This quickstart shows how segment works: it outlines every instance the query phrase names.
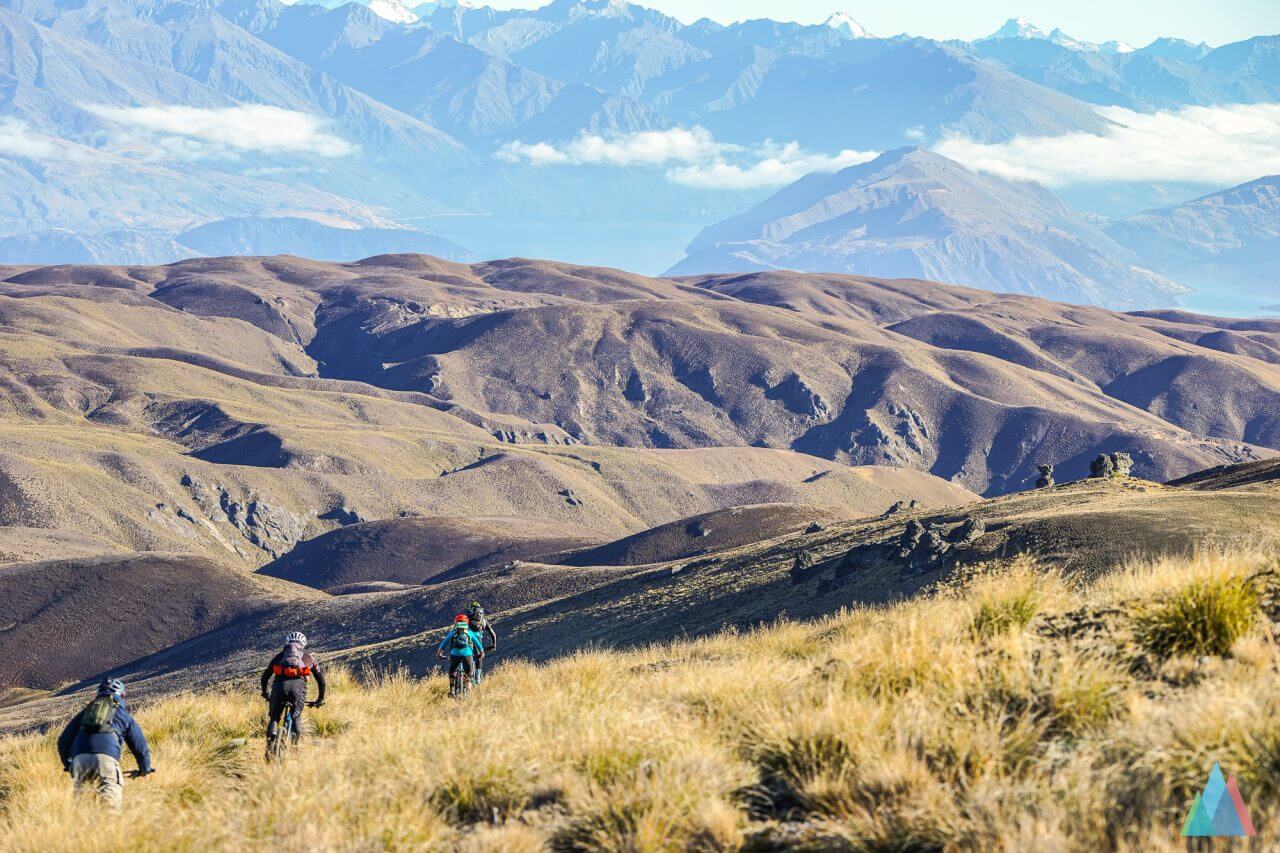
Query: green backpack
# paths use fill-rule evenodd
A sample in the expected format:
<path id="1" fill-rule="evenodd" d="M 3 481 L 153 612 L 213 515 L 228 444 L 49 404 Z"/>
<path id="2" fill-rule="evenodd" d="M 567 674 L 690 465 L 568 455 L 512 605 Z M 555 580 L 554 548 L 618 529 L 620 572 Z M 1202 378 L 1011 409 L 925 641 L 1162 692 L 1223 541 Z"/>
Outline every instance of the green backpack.
<path id="1" fill-rule="evenodd" d="M 83 713 L 81 720 L 81 728 L 94 733 L 104 733 L 113 731 L 113 725 L 118 706 L 114 699 L 109 696 L 99 696 L 89 703 Z"/>

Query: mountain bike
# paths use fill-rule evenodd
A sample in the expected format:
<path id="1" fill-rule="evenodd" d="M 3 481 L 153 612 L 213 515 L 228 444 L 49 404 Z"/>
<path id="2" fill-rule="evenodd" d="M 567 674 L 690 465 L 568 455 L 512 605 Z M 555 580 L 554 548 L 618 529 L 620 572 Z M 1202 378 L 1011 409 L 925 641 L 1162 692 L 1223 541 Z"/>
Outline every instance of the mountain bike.
<path id="1" fill-rule="evenodd" d="M 459 666 L 450 673 L 450 685 L 449 696 L 452 698 L 463 698 L 468 694 L 472 686 L 472 679 L 468 675 L 464 667 Z"/>
<path id="2" fill-rule="evenodd" d="M 267 741 L 267 760 L 275 760 L 282 758 L 289 749 L 297 745 L 300 735 L 299 722 L 294 716 L 292 704 L 287 704 L 280 722 L 277 727 L 274 737 L 269 735 Z M 315 707 L 319 706 L 319 701 L 309 701 L 305 703 L 308 707 Z"/>

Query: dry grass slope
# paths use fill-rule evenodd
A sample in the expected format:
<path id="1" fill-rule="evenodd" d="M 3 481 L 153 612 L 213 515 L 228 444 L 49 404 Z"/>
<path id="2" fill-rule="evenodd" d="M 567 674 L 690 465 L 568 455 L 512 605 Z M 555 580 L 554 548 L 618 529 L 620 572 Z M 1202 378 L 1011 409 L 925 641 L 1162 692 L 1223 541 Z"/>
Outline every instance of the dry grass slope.
<path id="1" fill-rule="evenodd" d="M 314 713 L 315 738 L 283 767 L 261 763 L 261 705 L 247 686 L 165 699 L 140 709 L 161 769 L 157 777 L 129 785 L 122 818 L 83 811 L 58 770 L 49 735 L 0 740 L 0 850 L 367 850 L 701 850 L 1182 849 L 1178 827 L 1215 759 L 1237 777 L 1263 844 L 1274 843 L 1280 830 L 1280 682 L 1271 623 L 1280 620 L 1280 569 L 1273 555 L 1244 552 L 1138 563 L 1084 587 L 1023 561 L 1001 571 L 985 571 L 908 603 L 623 653 L 583 651 L 544 665 L 504 665 L 464 704 L 448 701 L 443 678 L 338 676 L 329 706 Z"/>

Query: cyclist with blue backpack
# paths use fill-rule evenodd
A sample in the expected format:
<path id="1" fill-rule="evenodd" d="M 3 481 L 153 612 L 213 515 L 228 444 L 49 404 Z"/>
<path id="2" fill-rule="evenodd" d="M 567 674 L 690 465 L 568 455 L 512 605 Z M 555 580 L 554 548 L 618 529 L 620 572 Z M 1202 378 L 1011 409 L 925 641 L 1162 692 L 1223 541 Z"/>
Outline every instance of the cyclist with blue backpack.
<path id="1" fill-rule="evenodd" d="M 68 723 L 58 738 L 57 747 L 64 769 L 73 776 L 76 792 L 92 789 L 111 807 L 119 810 L 123 795 L 123 774 L 120 767 L 123 744 L 128 746 L 138 765 L 137 777 L 154 773 L 148 742 L 141 728 L 129 712 L 124 701 L 125 685 L 119 678 L 104 678 L 98 688 L 95 698 Z"/>
<path id="2" fill-rule="evenodd" d="M 467 614 L 460 614 L 455 617 L 452 627 L 446 634 L 438 647 L 438 657 L 442 659 L 447 656 L 450 660 L 449 673 L 450 679 L 459 668 L 463 669 L 468 677 L 474 681 L 477 670 L 477 662 L 483 659 L 485 653 L 482 637 L 474 629 Z"/>

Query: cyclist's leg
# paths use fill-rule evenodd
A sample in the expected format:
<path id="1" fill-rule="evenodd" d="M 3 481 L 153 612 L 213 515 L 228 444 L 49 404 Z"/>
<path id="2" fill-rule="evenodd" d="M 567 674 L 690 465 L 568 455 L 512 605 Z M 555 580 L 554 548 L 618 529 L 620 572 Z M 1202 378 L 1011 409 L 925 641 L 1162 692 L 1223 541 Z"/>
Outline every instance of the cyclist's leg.
<path id="1" fill-rule="evenodd" d="M 460 656 L 464 671 L 469 679 L 474 680 L 476 676 L 476 659 L 474 655 Z"/>
<path id="2" fill-rule="evenodd" d="M 286 706 L 286 698 L 282 688 L 281 682 L 277 679 L 273 684 L 270 694 L 269 703 L 269 719 L 267 733 L 268 739 L 274 739 Z"/>
<path id="3" fill-rule="evenodd" d="M 286 687 L 286 694 L 291 705 L 293 718 L 293 725 L 292 738 L 295 743 L 300 739 L 302 728 L 302 717 L 306 705 L 307 689 L 307 679 L 299 678 L 290 680 Z"/>

